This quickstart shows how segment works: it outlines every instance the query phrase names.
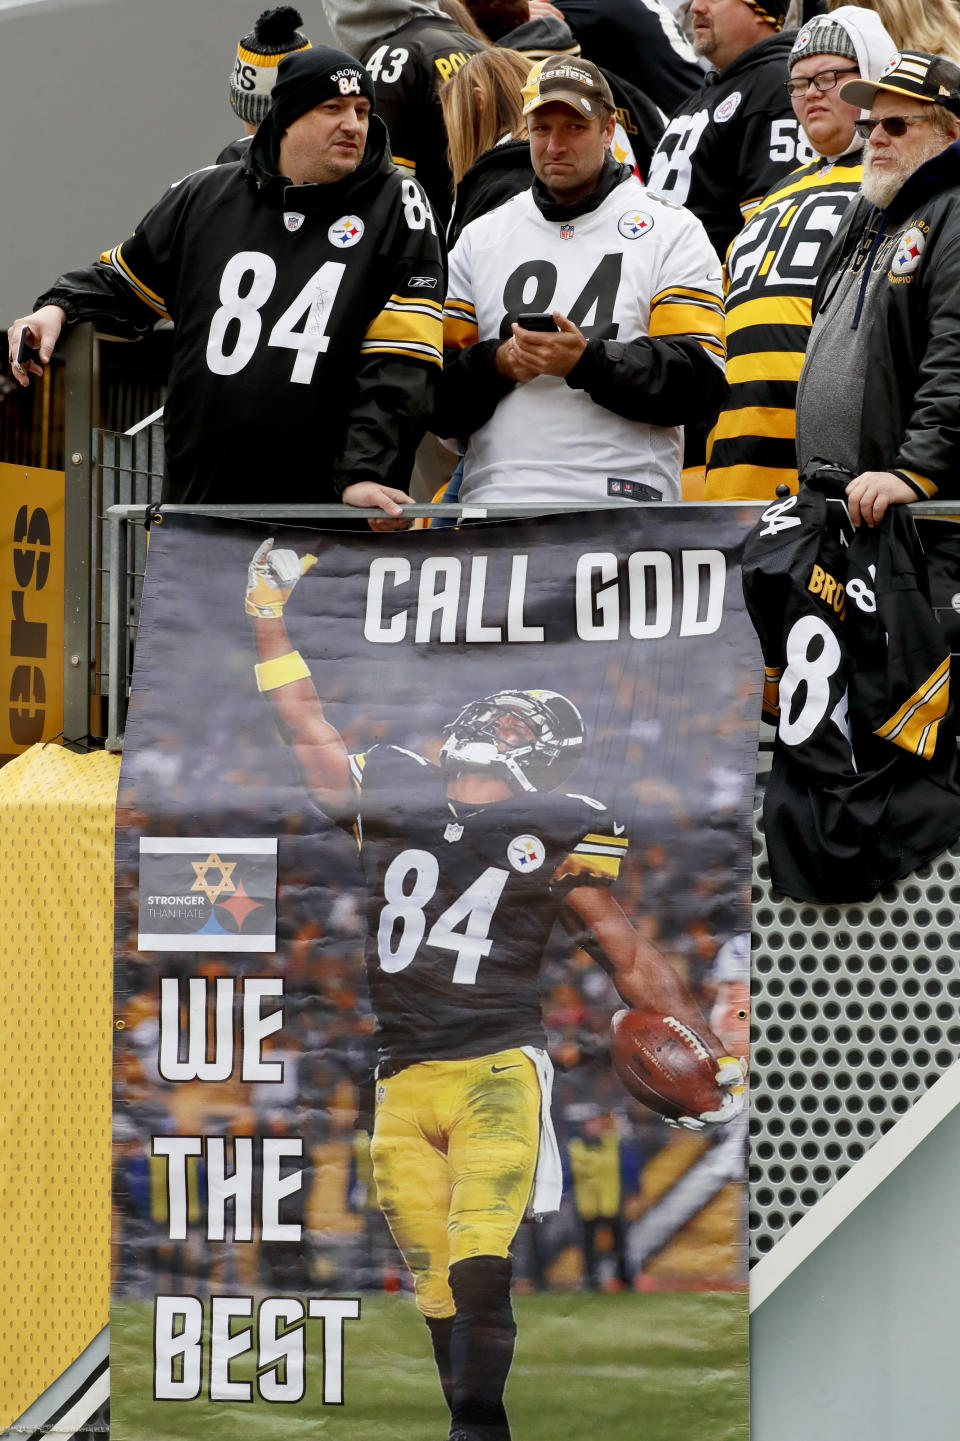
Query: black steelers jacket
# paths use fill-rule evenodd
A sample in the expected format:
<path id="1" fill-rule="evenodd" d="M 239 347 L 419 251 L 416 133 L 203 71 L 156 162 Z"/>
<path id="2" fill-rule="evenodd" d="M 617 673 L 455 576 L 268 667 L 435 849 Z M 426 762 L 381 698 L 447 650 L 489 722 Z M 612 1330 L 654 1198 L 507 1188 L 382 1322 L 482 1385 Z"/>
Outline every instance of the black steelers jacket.
<path id="1" fill-rule="evenodd" d="M 861 470 L 890 470 L 912 486 L 919 500 L 960 495 L 960 169 L 960 142 L 956 142 L 921 166 L 906 180 L 886 211 L 879 212 L 862 198 L 849 209 L 826 256 L 814 296 L 813 319 L 828 317 L 838 278 L 849 269 L 862 272 L 864 286 L 871 270 L 885 272 L 884 282 L 875 293 L 870 367 L 865 378 L 858 456 Z"/>
<path id="2" fill-rule="evenodd" d="M 731 241 L 767 191 L 784 175 L 815 158 L 800 128 L 784 85 L 795 32 L 772 35 L 748 48 L 721 72 L 710 73 L 701 86 L 674 111 L 652 160 L 648 187 L 693 211 L 703 223 L 718 254 L 723 258 Z"/>
<path id="3" fill-rule="evenodd" d="M 431 201 L 439 222 L 445 227 L 449 219 L 452 202 L 452 180 L 446 156 L 447 138 L 438 96 L 439 89 L 471 55 L 484 48 L 482 42 L 474 39 L 443 13 L 428 15 L 419 13 L 381 40 L 361 58 L 375 86 L 377 111 L 387 126 L 394 163 L 419 179 Z"/>
<path id="4" fill-rule="evenodd" d="M 166 465 L 163 499 L 168 502 L 331 502 L 351 482 L 370 479 L 405 488 L 430 411 L 442 361 L 442 306 L 445 282 L 443 242 L 421 186 L 391 166 L 383 124 L 373 116 L 363 161 L 353 174 L 335 183 L 295 186 L 264 169 L 255 141 L 245 162 L 208 167 L 173 185 L 129 237 L 91 266 L 62 276 L 36 303 L 61 305 L 69 322 L 92 320 L 114 334 L 132 335 L 169 316 L 176 326 L 165 417 Z"/>

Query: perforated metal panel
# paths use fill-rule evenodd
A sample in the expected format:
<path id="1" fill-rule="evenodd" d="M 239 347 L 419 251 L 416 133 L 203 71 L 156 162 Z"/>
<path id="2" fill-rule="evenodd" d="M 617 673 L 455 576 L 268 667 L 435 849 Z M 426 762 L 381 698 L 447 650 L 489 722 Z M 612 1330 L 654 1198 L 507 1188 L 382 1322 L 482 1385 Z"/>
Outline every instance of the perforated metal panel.
<path id="1" fill-rule="evenodd" d="M 867 903 L 842 907 L 775 900 L 771 890 L 758 797 L 754 823 L 751 1064 L 750 1249 L 752 1263 L 770 1250 L 960 1056 L 960 844 Z"/>

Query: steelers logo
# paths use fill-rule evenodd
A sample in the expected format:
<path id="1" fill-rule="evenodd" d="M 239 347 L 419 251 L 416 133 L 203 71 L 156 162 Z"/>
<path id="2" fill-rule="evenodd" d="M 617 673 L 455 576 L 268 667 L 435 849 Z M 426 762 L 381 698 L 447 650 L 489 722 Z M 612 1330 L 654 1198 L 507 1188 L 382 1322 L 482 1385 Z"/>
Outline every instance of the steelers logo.
<path id="1" fill-rule="evenodd" d="M 654 219 L 649 213 L 636 211 L 628 212 L 621 216 L 618 222 L 618 230 L 625 238 L 634 239 L 646 234 L 654 228 Z"/>
<path id="2" fill-rule="evenodd" d="M 531 872 L 541 867 L 546 857 L 545 845 L 539 838 L 526 834 L 518 836 L 511 840 L 507 848 L 507 857 L 511 866 L 518 872 Z"/>
<path id="3" fill-rule="evenodd" d="M 809 44 L 812 37 L 812 33 L 810 29 L 803 29 L 798 36 L 793 47 L 793 53 L 796 53 L 806 48 Z"/>
<path id="4" fill-rule="evenodd" d="M 328 231 L 328 240 L 337 250 L 349 248 L 358 243 L 364 234 L 364 223 L 359 217 L 352 215 L 345 215 L 331 225 Z"/>
<path id="5" fill-rule="evenodd" d="M 733 92 L 717 105 L 713 113 L 713 118 L 716 123 L 724 123 L 732 117 L 742 101 L 742 93 L 738 90 Z"/>
<path id="6" fill-rule="evenodd" d="M 900 63 L 901 59 L 901 55 L 898 51 L 894 53 L 880 72 L 880 80 L 882 80 L 895 70 Z"/>
<path id="7" fill-rule="evenodd" d="M 890 266 L 890 274 L 896 276 L 908 275 L 916 271 L 920 264 L 926 241 L 925 233 L 918 227 L 912 226 L 902 236 Z"/>

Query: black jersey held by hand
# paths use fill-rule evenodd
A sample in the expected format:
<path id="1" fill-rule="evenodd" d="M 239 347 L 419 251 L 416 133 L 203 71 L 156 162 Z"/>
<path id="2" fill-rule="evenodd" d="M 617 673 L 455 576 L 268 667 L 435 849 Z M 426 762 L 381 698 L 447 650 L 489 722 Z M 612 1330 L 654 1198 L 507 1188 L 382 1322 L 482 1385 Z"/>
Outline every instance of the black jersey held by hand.
<path id="1" fill-rule="evenodd" d="M 743 580 L 746 603 L 761 642 L 766 670 L 763 709 L 777 727 L 772 769 L 764 797 L 764 821 L 771 876 L 777 890 L 798 899 L 840 902 L 863 900 L 948 847 L 960 833 L 960 787 L 957 780 L 957 711 L 950 693 L 950 651 L 928 600 L 924 559 L 911 516 L 904 505 L 891 506 L 879 527 L 851 526 L 844 495 L 849 474 L 813 462 L 801 479 L 799 494 L 769 505 L 744 545 Z"/>

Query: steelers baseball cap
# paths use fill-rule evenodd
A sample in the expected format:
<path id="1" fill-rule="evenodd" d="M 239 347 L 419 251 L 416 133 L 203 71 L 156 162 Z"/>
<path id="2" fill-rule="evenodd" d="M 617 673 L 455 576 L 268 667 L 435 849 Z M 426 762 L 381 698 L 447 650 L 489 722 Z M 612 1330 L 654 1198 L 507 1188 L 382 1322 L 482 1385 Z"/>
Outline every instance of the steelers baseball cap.
<path id="1" fill-rule="evenodd" d="M 877 82 L 861 79 L 849 81 L 840 88 L 839 95 L 846 103 L 868 109 L 872 106 L 878 92 L 890 93 L 929 104 L 940 104 L 960 116 L 960 66 L 940 55 L 904 50 L 893 55 L 881 72 Z"/>
<path id="2" fill-rule="evenodd" d="M 590 118 L 614 112 L 615 106 L 610 86 L 598 67 L 590 61 L 565 54 L 558 54 L 536 64 L 531 71 L 522 92 L 524 116 L 549 103 L 563 103 Z"/>

